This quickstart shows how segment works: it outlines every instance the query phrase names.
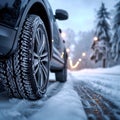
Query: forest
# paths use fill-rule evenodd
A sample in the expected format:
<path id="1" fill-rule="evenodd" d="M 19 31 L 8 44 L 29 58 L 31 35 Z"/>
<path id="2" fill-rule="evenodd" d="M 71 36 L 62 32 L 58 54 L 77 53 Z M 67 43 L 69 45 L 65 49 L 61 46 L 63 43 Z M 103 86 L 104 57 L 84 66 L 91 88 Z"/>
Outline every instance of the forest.
<path id="1" fill-rule="evenodd" d="M 120 34 L 119 36 L 120 30 L 120 2 L 117 2 L 113 9 L 110 11 L 106 8 L 105 3 L 102 2 L 99 8 L 97 8 L 96 15 L 95 13 L 96 18 L 94 23 L 95 25 L 94 29 L 88 31 L 82 32 L 84 31 L 79 31 L 79 32 L 76 36 L 76 32 L 75 34 L 74 30 L 70 29 L 69 28 L 64 31 L 65 35 L 64 35 L 68 52 L 68 57 L 69 55 L 68 62 L 68 68 L 71 69 L 77 70 L 85 68 L 91 68 L 102 67 L 104 68 L 113 66 L 118 65 L 120 64 Z"/>

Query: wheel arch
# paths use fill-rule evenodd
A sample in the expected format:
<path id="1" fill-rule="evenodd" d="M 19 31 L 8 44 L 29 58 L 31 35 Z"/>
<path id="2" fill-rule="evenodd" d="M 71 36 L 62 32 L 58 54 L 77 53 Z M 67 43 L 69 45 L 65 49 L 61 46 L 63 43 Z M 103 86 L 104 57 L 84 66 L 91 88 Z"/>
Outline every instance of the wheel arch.
<path id="1" fill-rule="evenodd" d="M 47 12 L 42 4 L 37 2 L 38 3 L 34 3 L 28 12 L 28 14 L 34 14 L 40 16 L 42 20 L 44 23 L 48 36 L 50 51 L 50 57 L 52 54 L 52 34 L 51 23 L 49 19 L 49 17 L 47 13 Z"/>
<path id="2" fill-rule="evenodd" d="M 19 17 L 18 21 L 16 25 L 17 32 L 15 37 L 13 46 L 12 46 L 11 50 L 8 55 L 8 56 L 12 54 L 16 51 L 19 37 L 20 35 L 20 33 L 24 24 L 25 19 L 26 19 L 29 14 L 34 14 L 40 16 L 42 20 L 44 23 L 48 36 L 49 43 L 50 49 L 50 58 L 52 55 L 52 33 L 53 35 L 52 30 L 52 23 L 50 19 L 49 18 L 50 14 L 49 10 L 47 10 L 45 3 L 44 4 L 41 0 L 37 1 L 38 0 L 33 1 L 31 0 L 30 4 L 29 2 L 28 4 L 24 10 L 22 14 L 22 11 Z"/>

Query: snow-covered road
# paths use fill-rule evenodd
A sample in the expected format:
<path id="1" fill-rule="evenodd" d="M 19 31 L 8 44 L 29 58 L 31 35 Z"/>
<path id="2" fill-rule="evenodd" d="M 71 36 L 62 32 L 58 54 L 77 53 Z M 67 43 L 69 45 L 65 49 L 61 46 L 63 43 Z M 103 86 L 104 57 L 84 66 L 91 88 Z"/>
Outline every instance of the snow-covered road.
<path id="1" fill-rule="evenodd" d="M 93 69 L 88 69 L 80 71 L 74 72 L 69 71 L 68 80 L 66 83 L 61 83 L 52 81 L 49 85 L 46 95 L 40 100 L 36 101 L 31 101 L 23 100 L 12 98 L 11 99 L 7 97 L 6 93 L 0 93 L 0 120 L 88 120 L 86 119 L 95 120 L 99 120 L 97 119 L 105 120 L 109 120 L 113 119 L 116 120 L 120 120 L 120 71 L 120 66 L 117 66 L 112 68 L 106 69 L 100 69 L 102 68 L 91 70 Z"/>

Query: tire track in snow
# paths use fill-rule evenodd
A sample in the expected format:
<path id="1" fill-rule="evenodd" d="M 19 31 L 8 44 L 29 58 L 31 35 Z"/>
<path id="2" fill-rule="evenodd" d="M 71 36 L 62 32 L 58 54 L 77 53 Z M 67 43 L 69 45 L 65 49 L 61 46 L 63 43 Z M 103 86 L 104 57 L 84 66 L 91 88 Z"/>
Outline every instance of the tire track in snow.
<path id="1" fill-rule="evenodd" d="M 120 118 L 120 110 L 117 106 L 116 107 L 113 103 L 102 96 L 94 91 L 90 86 L 85 83 L 81 81 L 79 83 L 75 83 L 74 86 L 74 88 L 80 97 L 84 107 L 86 113 L 88 117 L 88 120 L 119 120 Z"/>

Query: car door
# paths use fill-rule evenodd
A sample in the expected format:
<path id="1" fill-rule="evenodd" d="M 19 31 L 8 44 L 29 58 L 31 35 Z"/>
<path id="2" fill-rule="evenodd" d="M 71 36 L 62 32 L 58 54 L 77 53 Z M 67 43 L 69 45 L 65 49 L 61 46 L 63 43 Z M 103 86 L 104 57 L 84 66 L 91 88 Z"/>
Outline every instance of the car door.
<path id="1" fill-rule="evenodd" d="M 64 50 L 64 45 L 63 40 L 61 36 L 60 29 L 57 24 L 56 20 L 54 20 L 54 24 L 53 31 L 54 32 L 53 37 L 53 48 L 54 52 L 53 53 L 57 55 L 59 58 L 60 59 L 62 60 L 62 56 L 61 58 L 62 53 Z"/>

